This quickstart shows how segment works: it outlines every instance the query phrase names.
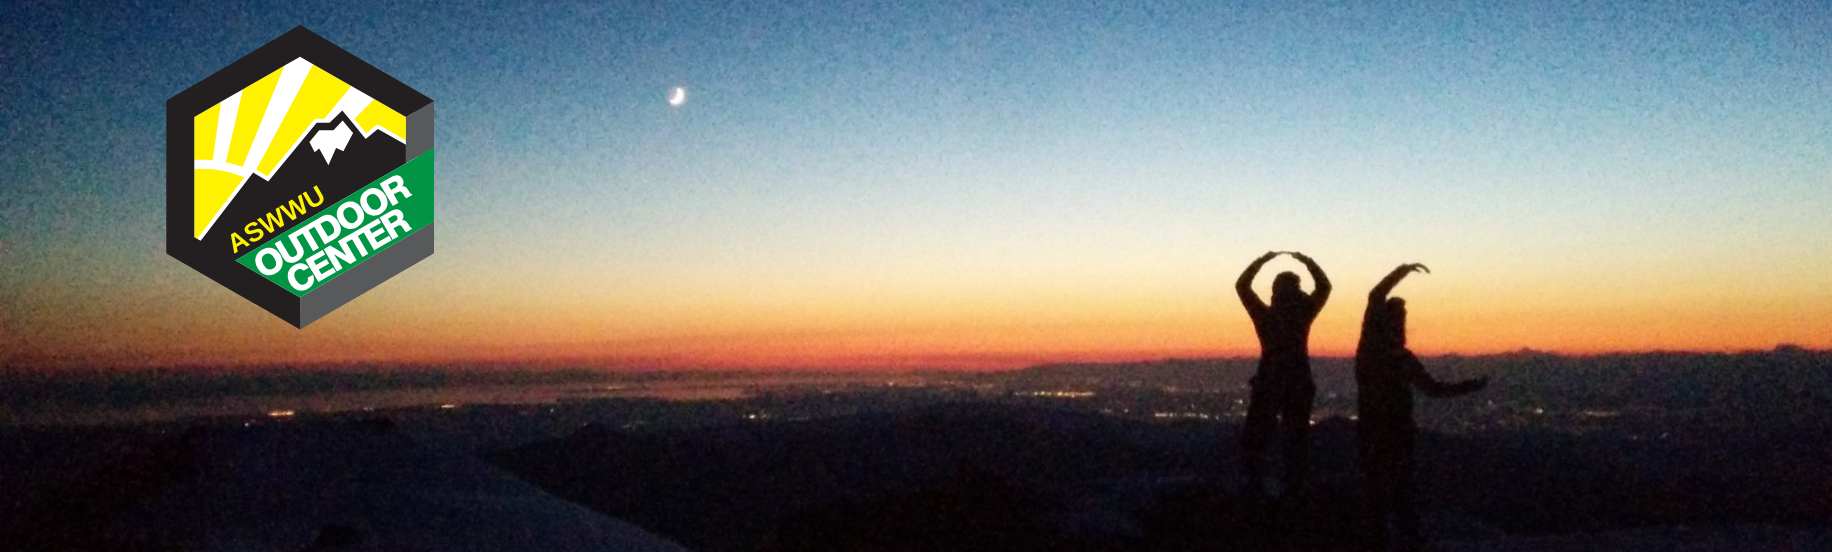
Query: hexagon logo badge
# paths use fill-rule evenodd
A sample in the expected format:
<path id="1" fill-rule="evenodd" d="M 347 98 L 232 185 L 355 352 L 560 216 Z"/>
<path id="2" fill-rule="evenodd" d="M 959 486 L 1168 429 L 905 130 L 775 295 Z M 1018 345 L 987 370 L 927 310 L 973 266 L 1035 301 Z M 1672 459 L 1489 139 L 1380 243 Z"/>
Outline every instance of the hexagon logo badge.
<path id="1" fill-rule="evenodd" d="M 295 28 L 167 101 L 167 254 L 300 329 L 434 253 L 434 157 L 432 100 L 303 27 Z"/>

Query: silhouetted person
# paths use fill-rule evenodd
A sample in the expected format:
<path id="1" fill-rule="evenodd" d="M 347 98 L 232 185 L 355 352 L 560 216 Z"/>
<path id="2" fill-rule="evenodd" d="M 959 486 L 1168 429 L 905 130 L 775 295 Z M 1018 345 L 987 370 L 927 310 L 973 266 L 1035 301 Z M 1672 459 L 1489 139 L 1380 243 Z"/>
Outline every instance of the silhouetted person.
<path id="1" fill-rule="evenodd" d="M 1332 288 L 1328 278 L 1312 259 L 1302 253 L 1288 252 L 1296 259 L 1305 264 L 1314 280 L 1314 291 L 1308 295 L 1302 291 L 1298 274 L 1282 272 L 1274 278 L 1271 305 L 1267 305 L 1252 289 L 1252 282 L 1265 263 L 1282 253 L 1268 252 L 1250 264 L 1236 282 L 1236 290 L 1253 323 L 1262 350 L 1256 374 L 1252 377 L 1248 413 L 1242 436 L 1242 462 L 1247 472 L 1249 492 L 1264 495 L 1263 471 L 1264 453 L 1275 432 L 1283 434 L 1285 496 L 1293 496 L 1302 489 L 1308 468 L 1309 445 L 1308 441 L 1309 421 L 1315 394 L 1308 353 L 1308 337 L 1312 323 L 1327 301 Z"/>
<path id="2" fill-rule="evenodd" d="M 1413 272 L 1430 272 L 1424 265 L 1408 264 L 1397 267 L 1371 291 L 1357 351 L 1355 370 L 1358 392 L 1358 436 L 1360 463 L 1368 485 L 1368 498 L 1364 513 L 1369 532 L 1368 550 L 1385 550 L 1389 540 L 1389 519 L 1397 531 L 1401 550 L 1420 550 L 1422 543 L 1414 494 L 1414 453 L 1417 429 L 1413 414 L 1413 387 L 1430 397 L 1450 397 L 1471 393 L 1485 386 L 1486 378 L 1447 384 L 1434 379 L 1406 346 L 1406 313 L 1404 300 L 1387 296 L 1404 277 Z"/>

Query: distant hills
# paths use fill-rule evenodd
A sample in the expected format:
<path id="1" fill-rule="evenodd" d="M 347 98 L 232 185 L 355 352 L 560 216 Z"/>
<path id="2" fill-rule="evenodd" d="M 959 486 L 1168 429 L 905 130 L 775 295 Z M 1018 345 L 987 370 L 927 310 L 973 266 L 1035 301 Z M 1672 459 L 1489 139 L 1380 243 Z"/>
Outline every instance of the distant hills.
<path id="1" fill-rule="evenodd" d="M 1832 352 L 1785 346 L 1769 351 L 1734 353 L 1632 353 L 1574 356 L 1531 351 L 1475 356 L 1447 355 L 1425 358 L 1426 367 L 1442 377 L 1490 376 L 1493 380 L 1485 398 L 1607 408 L 1643 406 L 1675 410 L 1709 410 L 1727 415 L 1765 417 L 1786 416 L 1799 417 L 1832 410 Z M 510 366 L 371 365 L 218 369 L 173 367 L 168 369 L 0 370 L 0 426 L 39 409 L 127 408 L 141 405 L 182 403 L 224 397 L 282 397 L 358 391 L 603 382 L 766 380 L 777 374 L 816 374 L 834 381 L 879 379 L 886 372 L 647 371 L 520 369 Z M 1120 386 L 1242 390 L 1256 367 L 1252 358 L 1172 359 L 1119 363 L 1063 363 L 1003 372 L 918 371 L 897 373 L 922 379 L 971 381 L 998 385 L 1041 388 Z M 1351 359 L 1322 357 L 1312 360 L 1320 395 L 1349 396 L 1355 391 Z"/>
<path id="2" fill-rule="evenodd" d="M 1422 359 L 1429 370 L 1443 378 L 1489 376 L 1492 382 L 1482 397 L 1499 401 L 1607 408 L 1651 407 L 1672 410 L 1710 410 L 1729 416 L 1761 417 L 1788 416 L 1810 423 L 1821 412 L 1832 412 L 1832 351 L 1817 351 L 1785 346 L 1769 351 L 1733 353 L 1656 352 L 1569 356 L 1528 350 L 1481 356 L 1444 355 Z M 1050 364 L 985 377 L 1007 384 L 1041 387 L 1114 386 L 1128 385 L 1150 387 L 1175 386 L 1231 390 L 1245 386 L 1257 367 L 1255 358 L 1175 359 L 1126 363 Z M 1355 388 L 1351 358 L 1313 358 L 1313 371 L 1320 394 L 1352 395 Z"/>

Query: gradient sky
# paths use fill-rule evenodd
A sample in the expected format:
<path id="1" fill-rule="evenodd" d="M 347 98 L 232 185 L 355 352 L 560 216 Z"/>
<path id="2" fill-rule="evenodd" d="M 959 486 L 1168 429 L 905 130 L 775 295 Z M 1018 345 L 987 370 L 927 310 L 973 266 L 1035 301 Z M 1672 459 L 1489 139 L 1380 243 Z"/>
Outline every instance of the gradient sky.
<path id="1" fill-rule="evenodd" d="M 301 1 L 172 7 L 52 2 L 8 5 L 0 37 L 0 356 L 18 366 L 485 360 L 575 360 L 634 366 L 1015 366 L 1037 361 L 1249 354 L 1257 348 L 1230 284 L 1247 262 L 1265 250 L 1304 250 L 1325 265 L 1338 289 L 1312 336 L 1317 353 L 1351 352 L 1366 291 L 1391 265 L 1418 260 L 1435 269 L 1399 288 L 1412 304 L 1412 343 L 1420 353 L 1478 353 L 1530 348 L 1570 352 L 1832 346 L 1832 5 L 1819 2 L 1225 2 L 686 2 L 655 2 L 392 5 L 372 11 Z M 440 229 L 436 255 L 300 331 L 163 254 L 164 100 L 296 25 L 304 25 L 436 100 Z M 670 87 L 688 87 L 688 104 L 669 109 Z M 1273 273 L 1298 266 L 1280 258 L 1258 282 L 1263 293 Z"/>

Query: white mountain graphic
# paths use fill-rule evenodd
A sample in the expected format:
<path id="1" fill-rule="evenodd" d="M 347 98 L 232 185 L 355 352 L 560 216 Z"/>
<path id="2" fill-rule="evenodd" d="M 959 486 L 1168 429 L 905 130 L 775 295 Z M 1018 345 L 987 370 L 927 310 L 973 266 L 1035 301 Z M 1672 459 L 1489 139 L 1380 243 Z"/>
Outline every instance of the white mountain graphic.
<path id="1" fill-rule="evenodd" d="M 309 140 L 311 147 L 322 155 L 328 165 L 336 152 L 345 149 L 355 131 L 345 122 L 340 120 L 336 126 L 330 129 L 321 129 L 315 132 Z"/>

